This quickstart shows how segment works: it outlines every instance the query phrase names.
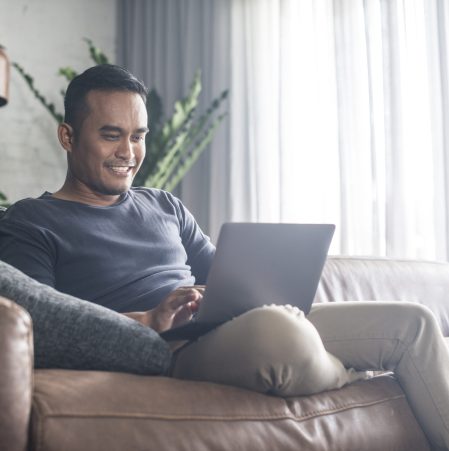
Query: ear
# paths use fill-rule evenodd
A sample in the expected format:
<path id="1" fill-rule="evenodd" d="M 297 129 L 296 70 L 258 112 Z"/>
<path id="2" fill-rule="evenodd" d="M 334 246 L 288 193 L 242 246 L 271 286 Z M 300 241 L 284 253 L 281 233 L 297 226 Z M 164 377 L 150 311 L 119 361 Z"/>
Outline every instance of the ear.
<path id="1" fill-rule="evenodd" d="M 72 127 L 69 124 L 65 123 L 61 123 L 58 127 L 58 138 L 62 146 L 67 152 L 71 152 L 72 150 L 74 136 L 74 132 Z"/>

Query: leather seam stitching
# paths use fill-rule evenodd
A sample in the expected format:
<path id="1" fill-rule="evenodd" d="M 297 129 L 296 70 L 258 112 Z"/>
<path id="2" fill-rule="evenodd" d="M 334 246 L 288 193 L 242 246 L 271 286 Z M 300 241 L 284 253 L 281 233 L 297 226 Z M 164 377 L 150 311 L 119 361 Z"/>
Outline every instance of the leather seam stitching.
<path id="1" fill-rule="evenodd" d="M 191 420 L 226 421 L 253 421 L 258 420 L 262 421 L 275 420 L 288 420 L 303 421 L 317 417 L 329 415 L 352 409 L 370 407 L 374 405 L 381 404 L 390 401 L 394 401 L 405 398 L 405 395 L 401 394 L 391 397 L 389 397 L 365 403 L 360 403 L 341 405 L 331 409 L 319 411 L 313 411 L 306 415 L 301 416 L 291 415 L 242 415 L 230 416 L 208 415 L 177 415 L 169 414 L 163 415 L 159 414 L 133 413 L 128 414 L 114 413 L 103 413 L 99 412 L 95 414 L 84 414 L 80 413 L 62 414 L 46 414 L 44 419 L 57 418 L 125 418 L 146 419 L 187 421 Z"/>

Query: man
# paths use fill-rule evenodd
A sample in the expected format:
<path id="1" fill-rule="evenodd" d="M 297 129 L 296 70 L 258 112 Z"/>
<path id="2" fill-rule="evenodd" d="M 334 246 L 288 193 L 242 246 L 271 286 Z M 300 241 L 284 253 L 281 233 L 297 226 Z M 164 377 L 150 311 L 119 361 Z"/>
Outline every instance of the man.
<path id="1" fill-rule="evenodd" d="M 45 193 L 39 198 L 20 201 L 10 208 L 0 223 L 0 259 L 16 267 L 33 278 L 62 292 L 120 312 L 157 332 L 161 332 L 189 319 L 201 301 L 203 289 L 197 285 L 205 282 L 214 249 L 191 215 L 178 199 L 163 191 L 130 187 L 145 155 L 144 137 L 148 131 L 145 104 L 146 89 L 136 78 L 118 66 L 103 65 L 89 69 L 69 83 L 65 100 L 65 121 L 58 129 L 59 140 L 67 153 L 68 169 L 64 185 L 54 193 Z M 427 309 L 418 305 L 402 303 L 368 303 L 358 302 L 314 306 L 307 318 L 297 309 L 287 306 L 267 306 L 249 311 L 178 350 L 173 361 L 171 374 L 177 377 L 213 381 L 286 396 L 312 393 L 340 386 L 365 376 L 352 370 L 387 369 L 394 370 L 422 426 L 436 446 L 449 449 L 449 354 L 434 317 Z M 71 328 L 71 317 L 57 293 L 51 292 L 63 323 Z M 101 328 L 101 313 L 97 310 L 91 314 L 97 316 Z M 14 299 L 20 301 L 20 293 Z"/>
<path id="2" fill-rule="evenodd" d="M 112 85 L 122 83 L 123 74 L 117 69 L 114 73 L 106 65 L 93 69 L 90 81 L 75 80 L 67 92 L 65 122 L 59 126 L 58 135 L 62 146 L 67 152 L 68 170 L 65 182 L 60 190 L 52 194 L 45 193 L 39 200 L 19 202 L 11 211 L 11 231 L 15 236 L 13 245 L 3 245 L 3 258 L 35 279 L 65 292 L 121 312 L 157 307 L 154 311 L 137 315 L 141 321 L 159 331 L 169 328 L 179 318 L 183 319 L 200 295 L 201 290 L 175 289 L 180 285 L 191 285 L 194 279 L 190 272 L 202 283 L 205 279 L 210 261 L 213 255 L 213 248 L 182 204 L 167 193 L 147 190 L 128 191 L 145 155 L 145 136 L 147 132 L 146 92 L 143 86 L 131 79 L 127 81 L 129 88 L 118 90 L 90 90 L 84 97 L 85 83 L 99 84 L 109 71 Z M 110 258 L 115 262 L 105 271 L 101 270 Z M 173 290 L 173 294 L 163 304 L 159 302 Z M 84 226 L 91 224 L 91 233 L 85 234 Z M 36 252 L 35 246 L 41 246 L 41 252 Z M 74 248 L 84 252 L 74 254 Z M 23 236 L 30 239 L 23 244 Z"/>

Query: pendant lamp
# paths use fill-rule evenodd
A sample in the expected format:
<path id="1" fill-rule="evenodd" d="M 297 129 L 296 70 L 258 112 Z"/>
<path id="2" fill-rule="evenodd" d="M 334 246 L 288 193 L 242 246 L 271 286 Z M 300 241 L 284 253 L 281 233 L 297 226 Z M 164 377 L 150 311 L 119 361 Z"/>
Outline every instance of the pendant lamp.
<path id="1" fill-rule="evenodd" d="M 9 60 L 6 54 L 4 47 L 0 46 L 0 107 L 6 105 L 8 101 L 9 95 L 9 87 L 10 65 Z"/>

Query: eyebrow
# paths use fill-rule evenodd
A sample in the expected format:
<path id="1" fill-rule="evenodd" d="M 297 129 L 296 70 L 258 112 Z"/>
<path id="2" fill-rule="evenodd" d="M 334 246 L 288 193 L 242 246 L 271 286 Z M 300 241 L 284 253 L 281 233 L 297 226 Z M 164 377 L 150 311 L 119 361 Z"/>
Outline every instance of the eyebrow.
<path id="1" fill-rule="evenodd" d="M 122 133 L 123 129 L 121 127 L 110 125 L 104 125 L 98 130 L 101 132 L 111 132 Z M 132 133 L 145 133 L 149 132 L 149 128 L 147 127 L 141 127 L 137 129 Z"/>

